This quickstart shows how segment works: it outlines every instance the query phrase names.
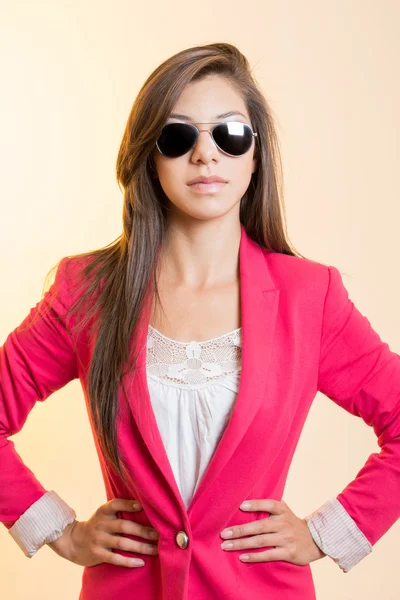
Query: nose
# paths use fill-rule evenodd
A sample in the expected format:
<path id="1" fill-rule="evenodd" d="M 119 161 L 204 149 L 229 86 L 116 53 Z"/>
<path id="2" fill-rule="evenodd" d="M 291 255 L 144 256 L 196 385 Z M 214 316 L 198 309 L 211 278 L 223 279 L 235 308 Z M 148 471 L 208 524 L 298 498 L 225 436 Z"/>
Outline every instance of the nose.
<path id="1" fill-rule="evenodd" d="M 200 129 L 194 148 L 192 149 L 192 153 L 191 158 L 192 162 L 197 162 L 200 160 L 206 163 L 213 159 L 218 161 L 219 155 L 219 150 L 216 145 L 212 137 L 211 131 L 208 129 Z"/>

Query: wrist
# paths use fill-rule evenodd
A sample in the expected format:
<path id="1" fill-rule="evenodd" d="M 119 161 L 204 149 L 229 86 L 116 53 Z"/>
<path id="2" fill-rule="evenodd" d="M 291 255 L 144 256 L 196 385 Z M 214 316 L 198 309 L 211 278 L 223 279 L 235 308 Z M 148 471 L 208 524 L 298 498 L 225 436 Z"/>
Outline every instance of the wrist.
<path id="1" fill-rule="evenodd" d="M 54 541 L 46 544 L 58 554 L 64 558 L 71 561 L 73 557 L 74 548 L 73 547 L 72 531 L 73 531 L 78 522 L 76 519 L 72 523 L 68 524 L 63 530 L 61 536 Z"/>
<path id="2" fill-rule="evenodd" d="M 302 519 L 306 525 L 312 548 L 312 558 L 311 562 L 314 561 L 318 560 L 327 556 L 325 552 L 324 553 L 315 541 L 308 527 L 307 521 L 304 517 L 303 519 Z"/>

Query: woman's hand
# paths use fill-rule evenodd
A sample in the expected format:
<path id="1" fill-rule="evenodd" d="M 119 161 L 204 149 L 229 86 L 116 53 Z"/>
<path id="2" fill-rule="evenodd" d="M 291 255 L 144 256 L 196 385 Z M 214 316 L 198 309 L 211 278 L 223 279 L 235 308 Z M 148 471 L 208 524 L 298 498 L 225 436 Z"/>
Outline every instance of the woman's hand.
<path id="1" fill-rule="evenodd" d="M 120 511 L 135 511 L 142 510 L 141 506 L 135 509 L 133 500 L 115 498 L 100 506 L 88 521 L 75 521 L 65 528 L 62 535 L 56 540 L 47 544 L 59 555 L 76 564 L 83 566 L 92 566 L 106 562 L 116 565 L 131 567 L 141 566 L 145 563 L 137 558 L 126 557 L 112 551 L 113 548 L 130 552 L 141 553 L 149 555 L 158 555 L 157 545 L 129 539 L 119 534 L 125 534 L 139 536 L 147 540 L 159 539 L 159 534 L 152 528 L 129 520 L 117 518 L 116 513 Z"/>
<path id="2" fill-rule="evenodd" d="M 225 550 L 246 550 L 250 548 L 259 548 L 267 546 L 274 546 L 274 549 L 238 556 L 242 561 L 249 562 L 285 561 L 300 565 L 306 565 L 327 555 L 316 545 L 308 528 L 306 521 L 296 516 L 284 501 L 277 501 L 273 499 L 262 499 L 260 500 L 245 500 L 251 504 L 247 508 L 240 506 L 243 510 L 262 511 L 270 513 L 269 517 L 244 524 L 229 527 L 221 532 L 221 536 L 228 541 L 232 541 L 233 546 Z M 223 534 L 230 528 L 233 532 L 230 537 Z"/>

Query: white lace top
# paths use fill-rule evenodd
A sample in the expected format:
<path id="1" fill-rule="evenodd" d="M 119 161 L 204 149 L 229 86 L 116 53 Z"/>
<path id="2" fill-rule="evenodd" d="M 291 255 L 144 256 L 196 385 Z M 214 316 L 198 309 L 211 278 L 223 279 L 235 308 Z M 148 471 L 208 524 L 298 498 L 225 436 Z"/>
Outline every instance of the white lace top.
<path id="1" fill-rule="evenodd" d="M 182 497 L 187 508 L 202 476 L 211 459 L 230 417 L 239 386 L 241 366 L 241 328 L 210 340 L 183 342 L 172 340 L 150 326 L 147 342 L 147 379 L 153 408 L 158 426 Z"/>
<path id="2" fill-rule="evenodd" d="M 160 432 L 176 481 L 184 502 L 187 507 L 224 431 L 232 411 L 239 387 L 242 351 L 241 344 L 241 328 L 206 341 L 181 342 L 168 338 L 149 325 L 146 358 L 147 379 L 153 409 Z M 357 525 L 337 499 L 333 497 L 305 518 L 311 534 L 316 544 L 346 573 L 372 550 L 372 546 Z M 62 535 L 63 529 L 77 517 L 76 512 L 53 490 L 49 490 L 25 511 L 8 531 L 27 557 L 32 557 L 40 547 L 55 540 Z"/>

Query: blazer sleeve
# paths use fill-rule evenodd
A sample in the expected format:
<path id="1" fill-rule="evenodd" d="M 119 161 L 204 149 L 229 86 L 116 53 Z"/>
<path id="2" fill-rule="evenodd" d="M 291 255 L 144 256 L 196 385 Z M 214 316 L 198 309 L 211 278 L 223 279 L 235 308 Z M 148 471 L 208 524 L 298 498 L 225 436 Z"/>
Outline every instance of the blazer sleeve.
<path id="1" fill-rule="evenodd" d="M 316 545 L 328 556 L 335 562 L 344 573 L 348 572 L 368 554 L 372 551 L 372 547 L 368 540 L 335 496 L 325 502 L 320 508 L 304 518 L 307 525 Z"/>
<path id="2" fill-rule="evenodd" d="M 68 302 L 68 290 L 66 276 L 66 265 L 69 258 L 65 258 L 60 261 L 53 284 L 43 297 L 30 311 L 21 324 L 8 335 L 4 344 L 0 349 L 0 520 L 9 531 L 19 518 L 48 491 L 41 484 L 16 451 L 13 442 L 7 438 L 21 430 L 36 401 L 43 401 L 51 394 L 78 376 L 77 361 L 72 338 L 65 314 Z"/>
<path id="3" fill-rule="evenodd" d="M 53 489 L 43 495 L 24 512 L 9 530 L 11 536 L 28 558 L 32 558 L 43 545 L 55 541 L 63 534 L 65 527 L 73 522 L 77 516 L 73 508 L 68 505 Z"/>
<path id="4" fill-rule="evenodd" d="M 350 413 L 363 419 L 366 424 L 373 428 L 380 451 L 371 454 L 353 480 L 333 499 L 324 507 L 320 531 L 324 536 L 324 526 L 327 535 L 332 537 L 327 516 L 334 520 L 334 511 L 346 525 L 349 536 L 356 526 L 361 534 L 359 553 L 361 557 L 369 553 L 371 548 L 400 517 L 400 356 L 391 350 L 372 327 L 369 321 L 353 304 L 344 285 L 339 271 L 331 265 L 328 269 L 329 276 L 323 314 L 318 379 L 318 390 Z M 349 561 L 351 567 L 357 562 L 357 558 Z M 360 547 L 364 538 L 364 550 Z M 341 506 L 345 511 L 337 510 Z"/>

